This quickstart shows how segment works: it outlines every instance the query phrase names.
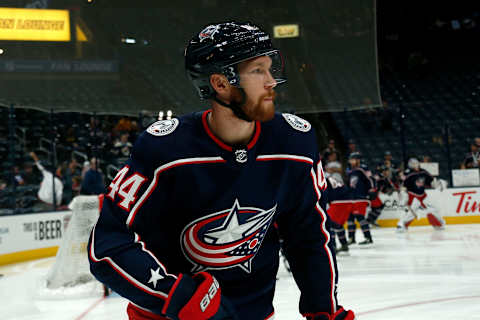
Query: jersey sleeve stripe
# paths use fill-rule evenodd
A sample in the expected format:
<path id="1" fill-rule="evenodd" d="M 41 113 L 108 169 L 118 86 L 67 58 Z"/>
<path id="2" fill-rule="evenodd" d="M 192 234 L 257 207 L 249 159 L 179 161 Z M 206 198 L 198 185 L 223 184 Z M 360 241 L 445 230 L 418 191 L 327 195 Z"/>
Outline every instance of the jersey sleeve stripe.
<path id="1" fill-rule="evenodd" d="M 321 207 L 319 202 L 321 195 L 317 182 L 317 178 L 315 174 L 315 171 L 312 166 L 311 172 L 311 176 L 313 181 L 313 185 L 318 197 L 315 208 L 320 215 L 322 220 L 320 228 L 322 233 L 326 240 L 324 246 L 324 248 L 328 257 L 331 276 L 330 282 L 331 288 L 331 313 L 334 314 L 337 310 L 337 305 L 335 295 L 335 282 L 336 277 L 334 265 L 334 261 L 333 256 L 328 245 L 330 241 L 330 235 L 326 228 L 326 224 L 327 218 L 325 213 Z"/>
<path id="2" fill-rule="evenodd" d="M 183 276 L 181 273 L 178 278 L 172 287 L 170 291 L 167 299 L 162 309 L 162 313 L 164 313 L 165 314 L 171 301 L 173 294 L 180 283 Z"/>
<path id="3" fill-rule="evenodd" d="M 323 166 L 321 160 L 317 163 L 317 177 L 319 188 L 323 191 L 325 191 L 327 188 L 327 184 L 325 176 L 323 169 Z"/>
<path id="4" fill-rule="evenodd" d="M 352 200 L 333 200 L 335 201 L 330 201 L 330 204 L 343 203 L 352 203 Z"/>
<path id="5" fill-rule="evenodd" d="M 369 206 L 371 202 L 370 200 L 363 199 L 359 199 L 361 200 L 350 200 L 351 203 L 367 203 Z"/>
<path id="6" fill-rule="evenodd" d="M 263 161 L 284 160 L 288 160 L 307 163 L 311 165 L 313 165 L 313 160 L 310 158 L 302 156 L 286 154 L 273 154 L 271 155 L 261 155 L 257 156 L 256 160 L 259 161 Z"/>
<path id="7" fill-rule="evenodd" d="M 109 257 L 97 258 L 94 251 L 95 235 L 95 225 L 92 232 L 91 245 L 89 249 L 89 255 L 91 260 L 97 263 L 102 261 L 106 262 L 123 278 L 128 281 L 132 285 L 148 294 L 155 296 L 164 300 L 169 296 L 164 292 L 153 290 L 136 279 L 130 275 L 119 266 Z"/>
<path id="8" fill-rule="evenodd" d="M 154 173 L 154 177 L 151 182 L 147 189 L 143 194 L 139 200 L 134 206 L 130 212 L 128 217 L 126 221 L 127 226 L 130 228 L 138 211 L 143 204 L 149 197 L 155 189 L 157 185 L 160 174 L 165 171 L 178 166 L 191 164 L 214 163 L 224 163 L 226 162 L 223 158 L 219 157 L 205 157 L 203 158 L 193 158 L 181 159 L 170 162 L 163 165 L 157 168 Z"/>
<path id="9" fill-rule="evenodd" d="M 317 178 L 314 170 L 312 167 L 310 174 L 314 183 L 314 190 L 317 196 L 317 197 L 319 201 L 321 197 L 321 193 L 319 187 L 317 183 Z"/>
<path id="10" fill-rule="evenodd" d="M 173 274 L 169 274 L 166 269 L 166 268 L 156 257 L 152 252 L 147 249 L 146 248 L 145 243 L 142 241 L 141 240 L 139 235 L 135 233 L 135 242 L 139 243 L 141 246 L 142 250 L 150 255 L 155 261 L 166 275 L 174 278 L 177 279 L 177 276 Z"/>

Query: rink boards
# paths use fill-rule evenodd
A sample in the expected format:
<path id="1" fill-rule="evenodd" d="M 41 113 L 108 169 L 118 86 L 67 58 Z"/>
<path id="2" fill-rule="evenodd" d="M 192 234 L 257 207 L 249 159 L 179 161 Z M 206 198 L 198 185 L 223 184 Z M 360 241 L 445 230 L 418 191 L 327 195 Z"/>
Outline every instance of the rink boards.
<path id="1" fill-rule="evenodd" d="M 0 217 L 0 265 L 8 264 L 55 255 L 61 242 L 66 227 L 71 216 L 71 211 L 57 211 L 57 212 L 25 214 L 6 216 Z"/>
<path id="2" fill-rule="evenodd" d="M 471 187 L 469 188 L 458 188 L 446 189 L 442 191 L 434 189 L 427 190 L 427 197 L 444 218 L 447 224 L 461 224 L 480 223 L 480 187 Z M 385 206 L 378 220 L 379 225 L 386 227 L 395 227 L 400 214 L 405 211 L 405 207 L 407 194 L 405 192 L 399 193 L 395 191 L 391 195 L 381 194 L 379 196 Z M 429 223 L 425 217 L 418 217 L 410 226 L 421 225 L 428 225 Z"/>
<path id="3" fill-rule="evenodd" d="M 71 210 L 58 212 L 27 214 L 0 217 L 0 265 L 8 264 L 55 255 L 61 242 L 66 227 L 71 216 Z M 442 191 L 436 190 L 427 190 L 428 197 L 444 217 L 447 224 L 461 224 L 480 223 L 480 187 L 462 188 L 446 189 Z M 395 227 L 399 216 L 405 210 L 406 194 L 394 192 L 390 195 L 380 194 L 381 199 L 385 205 L 377 223 L 384 227 Z M 419 225 L 426 225 L 429 223 L 424 216 L 412 222 L 412 226 Z"/>

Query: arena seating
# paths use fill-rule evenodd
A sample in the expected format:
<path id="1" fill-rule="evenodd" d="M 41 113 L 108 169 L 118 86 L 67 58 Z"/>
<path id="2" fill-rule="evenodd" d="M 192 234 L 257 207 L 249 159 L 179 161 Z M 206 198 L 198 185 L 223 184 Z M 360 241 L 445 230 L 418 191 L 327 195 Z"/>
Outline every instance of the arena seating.
<path id="1" fill-rule="evenodd" d="M 400 117 L 402 111 L 406 116 L 404 123 L 407 156 L 417 156 L 428 155 L 436 162 L 440 162 L 440 175 L 444 178 L 448 177 L 447 170 L 447 156 L 444 141 L 444 129 L 447 124 L 450 131 L 450 149 L 453 168 L 458 168 L 468 150 L 472 137 L 478 136 L 478 130 L 480 123 L 480 79 L 479 66 L 475 66 L 472 70 L 451 72 L 437 72 L 426 78 L 384 78 L 381 82 L 381 94 L 388 107 L 368 110 L 333 113 L 332 115 L 345 141 L 351 138 L 355 139 L 358 149 L 362 151 L 369 165 L 374 166 L 382 161 L 384 152 L 388 150 L 398 162 L 401 158 Z M 389 111 L 392 116 L 391 131 L 382 126 L 382 119 Z"/>

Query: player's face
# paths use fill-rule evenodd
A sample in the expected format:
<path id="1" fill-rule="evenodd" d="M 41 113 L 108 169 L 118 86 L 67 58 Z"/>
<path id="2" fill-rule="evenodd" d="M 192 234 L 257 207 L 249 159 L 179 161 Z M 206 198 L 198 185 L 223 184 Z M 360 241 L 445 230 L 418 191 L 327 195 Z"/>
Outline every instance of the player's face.
<path id="1" fill-rule="evenodd" d="M 274 105 L 275 93 L 274 88 L 277 84 L 270 71 L 272 64 L 272 59 L 267 56 L 263 56 L 245 61 L 238 65 L 238 69 L 241 81 L 240 84 L 246 95 L 246 102 L 243 108 L 244 113 L 253 120 L 262 121 L 266 121 L 271 120 L 274 116 L 275 109 Z M 237 91 L 238 96 L 234 99 L 241 99 L 241 94 Z"/>
<path id="2" fill-rule="evenodd" d="M 360 164 L 360 160 L 355 158 L 350 159 L 348 160 L 350 165 L 355 168 L 359 166 Z"/>

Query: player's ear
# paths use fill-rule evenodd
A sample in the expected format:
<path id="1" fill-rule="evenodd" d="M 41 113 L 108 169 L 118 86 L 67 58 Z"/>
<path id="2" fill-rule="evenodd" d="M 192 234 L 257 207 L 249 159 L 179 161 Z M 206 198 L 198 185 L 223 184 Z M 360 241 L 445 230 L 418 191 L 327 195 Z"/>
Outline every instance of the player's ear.
<path id="1" fill-rule="evenodd" d="M 230 91 L 230 84 L 225 76 L 220 74 L 214 74 L 210 76 L 210 84 L 215 91 L 221 96 L 224 95 L 228 95 Z"/>

